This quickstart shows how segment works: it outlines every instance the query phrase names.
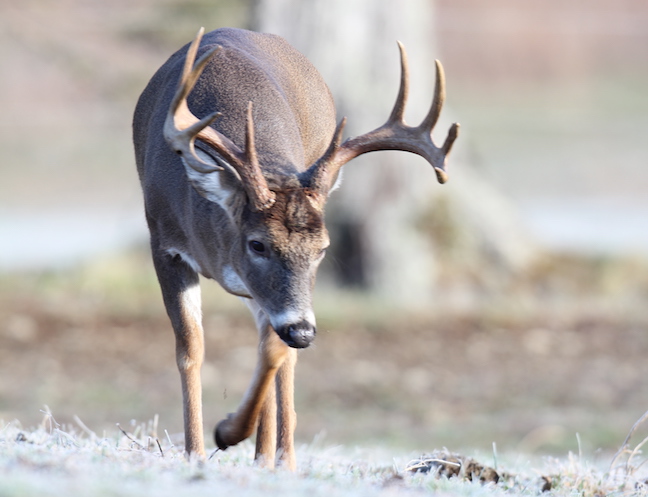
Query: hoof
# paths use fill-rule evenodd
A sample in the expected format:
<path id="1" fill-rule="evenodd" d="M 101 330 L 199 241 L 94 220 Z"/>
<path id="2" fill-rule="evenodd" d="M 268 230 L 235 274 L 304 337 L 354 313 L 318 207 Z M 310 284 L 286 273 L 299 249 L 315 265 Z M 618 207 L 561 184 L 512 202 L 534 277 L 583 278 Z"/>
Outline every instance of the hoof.
<path id="1" fill-rule="evenodd" d="M 221 420 L 216 426 L 214 432 L 214 439 L 217 446 L 220 450 L 226 450 L 230 445 L 223 440 L 221 433 L 224 427 L 222 426 L 229 420 Z"/>

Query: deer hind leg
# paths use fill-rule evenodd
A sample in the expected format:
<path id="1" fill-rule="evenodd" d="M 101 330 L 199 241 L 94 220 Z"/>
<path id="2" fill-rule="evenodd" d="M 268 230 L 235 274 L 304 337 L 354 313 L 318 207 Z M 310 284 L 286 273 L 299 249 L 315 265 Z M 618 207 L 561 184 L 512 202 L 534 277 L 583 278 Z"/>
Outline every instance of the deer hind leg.
<path id="1" fill-rule="evenodd" d="M 276 394 L 278 429 L 277 438 L 278 442 L 277 447 L 277 453 L 280 465 L 292 471 L 296 470 L 296 461 L 294 447 L 294 433 L 296 426 L 296 414 L 294 406 L 294 374 L 297 357 L 297 350 L 290 348 L 288 354 L 276 377 Z"/>
<path id="2" fill-rule="evenodd" d="M 281 366 L 289 353 L 289 348 L 279 337 L 259 311 L 256 315 L 260 334 L 260 342 L 258 352 L 258 361 L 253 378 L 237 411 L 229 415 L 216 426 L 214 435 L 217 446 L 221 449 L 234 445 L 249 437 L 253 432 L 265 404 L 269 405 L 264 414 L 264 425 L 269 428 L 272 406 L 273 402 L 268 400 L 277 371 Z M 274 453 L 271 457 L 269 453 L 256 455 L 264 458 L 264 465 L 274 465 Z M 268 439 L 259 441 L 264 450 L 270 451 L 269 447 L 276 445 Z M 262 426 L 261 430 L 262 436 L 274 430 L 267 429 Z"/>
<path id="3" fill-rule="evenodd" d="M 176 360 L 180 374 L 182 387 L 185 440 L 185 449 L 188 455 L 201 457 L 205 456 L 202 411 L 202 394 L 200 373 L 204 356 L 204 339 L 201 321 L 201 300 L 198 274 L 178 255 L 173 256 L 161 250 L 152 238 L 153 261 L 160 284 L 166 309 L 174 329 L 176 340 Z"/>

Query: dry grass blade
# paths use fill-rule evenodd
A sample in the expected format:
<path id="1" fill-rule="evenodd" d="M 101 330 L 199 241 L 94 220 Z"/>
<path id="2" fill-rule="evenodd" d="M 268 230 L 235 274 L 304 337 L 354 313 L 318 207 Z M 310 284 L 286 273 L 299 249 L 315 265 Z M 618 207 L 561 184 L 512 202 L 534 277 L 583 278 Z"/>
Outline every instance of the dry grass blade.
<path id="1" fill-rule="evenodd" d="M 646 411 L 634 424 L 628 433 L 622 445 L 612 459 L 608 474 L 611 479 L 622 469 L 623 473 L 622 489 L 626 486 L 629 479 L 648 459 L 642 461 L 637 465 L 633 466 L 631 461 L 639 454 L 641 454 L 641 448 L 648 443 L 648 437 L 645 438 L 631 450 L 629 444 L 632 437 L 641 425 L 645 423 L 648 419 L 648 411 Z M 628 455 L 624 464 L 620 465 L 619 462 L 624 455 Z"/>
<path id="2" fill-rule="evenodd" d="M 626 463 L 626 472 L 630 471 L 631 465 L 631 461 L 636 455 L 641 453 L 641 449 L 648 441 L 648 437 L 646 437 L 634 448 L 630 454 Z M 648 459 L 646 459 L 633 468 L 635 470 L 645 463 Z"/>
<path id="3" fill-rule="evenodd" d="M 176 448 L 172 441 L 168 431 L 165 428 L 165 433 L 167 440 L 168 441 L 171 448 L 172 449 Z"/>
<path id="4" fill-rule="evenodd" d="M 624 453 L 627 453 L 628 447 L 629 442 L 631 438 L 640 425 L 644 423 L 648 418 L 648 411 L 646 411 L 634 424 L 628 433 L 622 445 L 613 458 L 610 464 L 610 471 L 612 471 L 618 460 Z"/>
<path id="5" fill-rule="evenodd" d="M 161 446 L 160 442 L 158 438 L 155 438 L 155 440 L 157 444 L 159 450 L 162 457 L 164 457 L 164 452 Z"/>
<path id="6" fill-rule="evenodd" d="M 80 418 L 76 414 L 75 416 L 74 414 L 73 419 L 77 425 L 81 428 L 81 430 L 93 439 L 97 437 L 96 433 L 86 426 Z"/>
<path id="7" fill-rule="evenodd" d="M 123 435 L 136 445 L 137 447 L 141 449 L 145 449 L 144 445 L 143 445 L 139 442 L 136 440 L 124 430 L 122 428 L 119 423 L 116 423 L 116 425 Z"/>

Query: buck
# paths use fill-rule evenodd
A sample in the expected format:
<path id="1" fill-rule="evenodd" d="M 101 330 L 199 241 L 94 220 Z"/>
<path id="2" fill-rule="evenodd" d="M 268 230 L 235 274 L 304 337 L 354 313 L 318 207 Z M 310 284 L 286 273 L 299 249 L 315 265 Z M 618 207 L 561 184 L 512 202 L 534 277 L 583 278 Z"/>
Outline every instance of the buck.
<path id="1" fill-rule="evenodd" d="M 134 115 L 133 132 L 137 166 L 143 192 L 153 260 L 176 341 L 176 361 L 181 376 L 186 453 L 191 456 L 204 456 L 203 426 L 200 371 L 204 354 L 199 275 L 216 280 L 228 292 L 244 299 L 254 317 L 260 338 L 256 370 L 238 410 L 216 425 L 214 436 L 217 447 L 223 450 L 249 437 L 258 425 L 255 458 L 260 464 L 273 468 L 276 462 L 295 470 L 293 437 L 296 421 L 292 391 L 297 349 L 308 347 L 315 338 L 316 324 L 311 302 L 316 272 L 330 242 L 324 222 L 324 209 L 329 193 L 338 185 L 341 166 L 359 155 L 377 150 L 403 150 L 423 156 L 434 168 L 439 182 L 446 182 L 445 160 L 458 134 L 458 124 L 453 124 L 442 147 L 435 146 L 431 137 L 445 98 L 445 82 L 441 63 L 436 62 L 436 85 L 430 110 L 419 127 L 406 126 L 403 115 L 408 93 L 408 67 L 406 54 L 400 42 L 401 78 L 397 101 L 386 123 L 372 132 L 341 142 L 346 118 L 337 123 L 333 99 L 321 76 L 305 57 L 278 36 L 227 28 L 204 34 L 202 28 L 191 44 L 179 50 L 156 72 L 139 99 Z"/>

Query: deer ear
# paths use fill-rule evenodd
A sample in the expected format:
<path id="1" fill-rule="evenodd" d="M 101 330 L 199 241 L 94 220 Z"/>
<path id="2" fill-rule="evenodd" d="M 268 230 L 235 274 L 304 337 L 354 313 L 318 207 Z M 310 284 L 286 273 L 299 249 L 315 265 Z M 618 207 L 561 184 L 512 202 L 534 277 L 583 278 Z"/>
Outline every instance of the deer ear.
<path id="1" fill-rule="evenodd" d="M 234 205 L 238 199 L 245 200 L 246 196 L 241 184 L 241 182 L 234 170 L 221 159 L 215 160 L 213 156 L 197 148 L 196 149 L 196 155 L 206 163 L 217 166 L 222 167 L 222 170 L 206 173 L 200 172 L 191 167 L 182 159 L 188 179 L 195 190 L 208 201 L 216 203 L 230 215 Z"/>

